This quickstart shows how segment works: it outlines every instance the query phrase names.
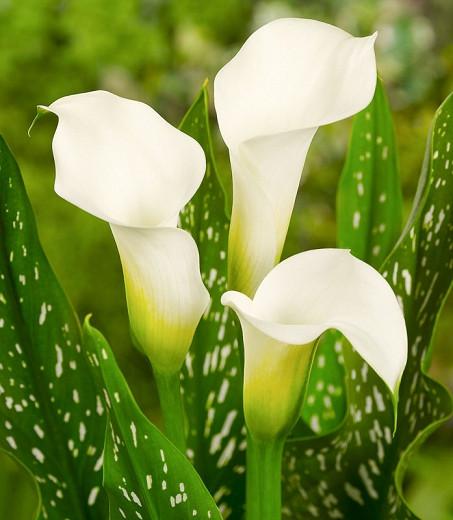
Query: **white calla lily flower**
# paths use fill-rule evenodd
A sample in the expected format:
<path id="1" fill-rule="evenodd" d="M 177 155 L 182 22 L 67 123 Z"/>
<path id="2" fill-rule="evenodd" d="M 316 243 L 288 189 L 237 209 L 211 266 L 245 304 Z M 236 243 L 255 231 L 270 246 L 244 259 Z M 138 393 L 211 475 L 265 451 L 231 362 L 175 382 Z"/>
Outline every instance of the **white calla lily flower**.
<path id="1" fill-rule="evenodd" d="M 245 352 L 244 405 L 245 417 L 250 433 L 259 440 L 268 440 L 286 435 L 299 416 L 305 385 L 316 340 L 328 329 L 336 329 L 343 333 L 355 349 L 383 380 L 395 395 L 407 360 L 407 335 L 403 314 L 396 297 L 388 283 L 374 268 L 352 256 L 346 249 L 321 249 L 301 253 L 287 259 L 275 267 L 261 283 L 253 299 L 239 292 L 230 291 L 223 294 L 222 303 L 234 309 L 241 321 Z"/>
<path id="2" fill-rule="evenodd" d="M 209 295 L 201 279 L 197 246 L 190 235 L 176 227 L 179 212 L 195 193 L 203 178 L 205 170 L 205 157 L 201 146 L 193 139 L 168 123 L 147 104 L 119 97 L 104 90 L 62 97 L 48 107 L 40 106 L 37 110 L 56 114 L 59 120 L 52 144 L 56 168 L 55 190 L 60 196 L 84 210 L 110 223 L 122 262 L 132 333 L 138 344 L 159 372 L 173 373 L 178 371 L 190 346 L 195 329 L 209 302 Z"/>
<path id="3" fill-rule="evenodd" d="M 142 229 L 111 225 L 112 231 L 115 238 L 122 262 L 132 331 L 139 346 L 146 346 L 146 352 L 156 370 L 161 373 L 171 373 L 180 368 L 190 345 L 197 325 L 209 302 L 209 295 L 201 280 L 198 251 L 190 234 L 181 229 L 164 227 L 160 228 Z"/>
<path id="4" fill-rule="evenodd" d="M 214 99 L 221 133 L 230 153 L 233 177 L 233 203 L 229 250 L 229 277 L 230 287 L 252 296 L 263 278 L 279 260 L 285 239 L 307 152 L 318 127 L 349 117 L 367 106 L 372 99 L 376 83 L 376 67 L 374 51 L 375 35 L 363 38 L 356 38 L 336 27 L 313 20 L 290 18 L 276 20 L 262 27 L 252 34 L 233 59 L 218 72 L 214 85 Z"/>
<path id="5" fill-rule="evenodd" d="M 174 228 L 180 210 L 192 197 L 201 183 L 205 173 L 205 159 L 203 150 L 195 140 L 172 126 L 149 106 L 141 102 L 123 98 L 106 91 L 94 91 L 64 97 L 52 103 L 49 107 L 39 106 L 39 110 L 51 112 L 58 116 L 58 123 L 52 145 L 56 168 L 55 190 L 58 195 L 84 210 L 110 223 L 131 227 L 151 227 L 162 226 L 170 223 Z"/>

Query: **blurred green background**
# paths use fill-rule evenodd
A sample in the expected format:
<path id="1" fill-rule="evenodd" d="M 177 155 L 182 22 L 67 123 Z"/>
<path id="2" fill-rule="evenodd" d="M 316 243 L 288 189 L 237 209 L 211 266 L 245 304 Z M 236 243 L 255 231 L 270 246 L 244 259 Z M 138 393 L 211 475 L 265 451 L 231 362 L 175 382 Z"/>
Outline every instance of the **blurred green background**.
<path id="1" fill-rule="evenodd" d="M 415 190 L 429 125 L 436 108 L 453 88 L 453 0 L 447 0 L 280 0 L 276 1 L 256 0 L 0 0 L 0 129 L 19 161 L 36 214 L 44 246 L 61 281 L 80 317 L 92 311 L 94 324 L 102 330 L 110 341 L 138 400 L 150 417 L 158 423 L 160 418 L 148 364 L 132 347 L 129 337 L 121 268 L 108 226 L 58 198 L 53 191 L 54 170 L 51 152 L 51 141 L 56 122 L 52 117 L 42 119 L 28 138 L 27 129 L 34 116 L 36 104 L 47 104 L 64 95 L 101 88 L 150 103 L 171 123 L 177 125 L 206 77 L 212 80 L 217 70 L 232 56 L 252 30 L 272 19 L 287 16 L 314 18 L 335 24 L 356 35 L 366 35 L 378 29 L 377 51 L 380 74 L 387 88 L 394 111 L 407 216 Z M 291 225 L 285 255 L 316 247 L 329 247 L 335 244 L 335 189 L 345 154 L 351 122 L 345 121 L 320 130 L 310 151 L 306 165 L 307 179 L 301 191 Z M 432 437 L 411 464 L 406 485 L 409 502 L 422 519 L 453 520 L 453 425 L 451 421 Z M 0 455 L 0 519 L 30 519 L 37 502 L 33 487 L 21 469 L 5 455 Z M 453 300 L 450 296 L 441 319 L 436 337 L 431 373 L 453 390 Z M 227 157 L 220 138 L 216 135 L 221 168 L 228 168 Z"/>

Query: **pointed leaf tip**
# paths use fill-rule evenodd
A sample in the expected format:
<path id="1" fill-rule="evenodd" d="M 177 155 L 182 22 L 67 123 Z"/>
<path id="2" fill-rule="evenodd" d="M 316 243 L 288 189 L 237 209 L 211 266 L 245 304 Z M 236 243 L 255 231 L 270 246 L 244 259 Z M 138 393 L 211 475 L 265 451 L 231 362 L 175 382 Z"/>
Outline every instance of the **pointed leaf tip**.
<path id="1" fill-rule="evenodd" d="M 31 132 L 36 122 L 44 115 L 51 112 L 48 108 L 47 106 L 41 105 L 37 105 L 37 111 L 35 116 L 27 131 L 28 137 L 31 137 Z"/>

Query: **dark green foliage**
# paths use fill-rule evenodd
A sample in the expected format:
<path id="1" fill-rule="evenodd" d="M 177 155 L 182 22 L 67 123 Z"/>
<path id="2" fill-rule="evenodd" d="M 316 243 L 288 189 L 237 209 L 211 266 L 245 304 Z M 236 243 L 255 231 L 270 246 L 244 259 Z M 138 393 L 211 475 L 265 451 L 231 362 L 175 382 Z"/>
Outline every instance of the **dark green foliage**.
<path id="1" fill-rule="evenodd" d="M 245 440 L 244 422 L 242 408 L 242 375 L 239 340 L 240 332 L 236 326 L 230 309 L 222 306 L 219 299 L 226 290 L 227 252 L 229 222 L 225 210 L 225 195 L 220 183 L 213 154 L 209 126 L 207 89 L 205 85 L 181 124 L 181 129 L 199 141 L 203 147 L 207 158 L 207 171 L 201 187 L 181 215 L 182 226 L 191 233 L 199 247 L 202 277 L 211 295 L 211 304 L 199 326 L 183 372 L 183 387 L 187 413 L 190 423 L 188 445 L 196 467 L 220 506 L 222 513 L 233 512 L 235 517 L 240 514 L 244 502 Z"/>
<path id="2" fill-rule="evenodd" d="M 49 265 L 40 244 L 33 215 L 18 167 L 5 142 L 0 139 L 0 447 L 12 454 L 32 473 L 39 487 L 42 504 L 42 518 L 59 520 L 66 518 L 85 520 L 102 518 L 106 510 L 105 496 L 102 490 L 102 468 L 101 464 L 104 439 L 105 415 L 99 395 L 90 376 L 88 364 L 82 352 L 79 324 Z"/>
<path id="3" fill-rule="evenodd" d="M 103 336 L 86 321 L 84 328 L 84 347 L 99 388 L 103 388 L 103 402 L 107 409 L 109 418 L 106 434 L 104 458 L 104 485 L 109 497 L 110 520 L 122 520 L 132 518 L 143 520 L 178 520 L 195 517 L 205 519 L 222 520 L 217 507 L 190 462 L 173 445 L 143 414 L 136 403 L 107 343 Z"/>
<path id="4" fill-rule="evenodd" d="M 343 346 L 343 357 L 346 369 L 348 415 L 337 431 L 321 438 L 294 440 L 288 443 L 286 457 L 286 513 L 291 518 L 384 518 L 411 519 L 416 517 L 408 508 L 402 495 L 402 480 L 409 456 L 427 435 L 452 414 L 451 396 L 443 387 L 425 375 L 435 323 L 452 283 L 452 270 L 453 230 L 451 205 L 453 190 L 453 152 L 450 144 L 453 140 L 453 96 L 451 95 L 436 113 L 411 217 L 400 239 L 382 268 L 382 272 L 394 289 L 404 309 L 409 339 L 409 353 L 407 366 L 401 383 L 396 430 L 393 437 L 394 421 L 392 399 L 384 384 L 349 346 Z M 356 197 L 360 196 L 353 181 L 355 170 L 346 168 L 344 174 L 353 177 L 348 180 L 343 179 L 339 190 L 348 190 L 349 196 L 342 192 L 341 197 L 354 207 Z M 344 219 L 344 226 L 339 229 L 342 245 L 346 245 L 348 237 L 354 236 L 346 226 L 353 227 L 354 219 Z M 359 133 L 365 120 L 360 116 L 356 119 L 354 132 Z M 374 175 L 377 170 L 371 169 L 368 175 Z M 374 192 L 374 196 L 379 199 L 380 192 Z M 348 153 L 356 153 L 353 147 Z"/>

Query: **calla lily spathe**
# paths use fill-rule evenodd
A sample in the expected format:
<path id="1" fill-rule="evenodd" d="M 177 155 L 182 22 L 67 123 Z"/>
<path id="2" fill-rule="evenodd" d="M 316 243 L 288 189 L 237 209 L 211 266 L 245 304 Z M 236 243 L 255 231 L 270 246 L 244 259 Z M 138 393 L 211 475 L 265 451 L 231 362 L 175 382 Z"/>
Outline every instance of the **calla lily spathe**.
<path id="1" fill-rule="evenodd" d="M 59 120 L 52 144 L 56 168 L 55 190 L 60 196 L 84 210 L 110 223 L 122 262 L 132 333 L 138 345 L 150 359 L 155 369 L 162 373 L 178 371 L 188 350 L 196 327 L 209 302 L 209 295 L 201 280 L 198 252 L 195 242 L 189 234 L 176 227 L 179 212 L 199 187 L 205 173 L 205 158 L 201 146 L 193 139 L 172 126 L 146 104 L 119 97 L 104 90 L 62 97 L 48 107 L 40 106 L 37 110 L 51 112 L 57 115 Z"/>
<path id="2" fill-rule="evenodd" d="M 253 299 L 235 291 L 226 292 L 222 298 L 222 303 L 234 309 L 240 320 L 243 332 L 245 355 L 244 398 L 245 417 L 251 436 L 264 441 L 285 436 L 298 418 L 315 341 L 328 329 L 336 329 L 343 333 L 355 349 L 386 383 L 392 392 L 396 394 L 407 357 L 407 336 L 404 318 L 396 297 L 388 283 L 374 268 L 352 256 L 348 251 L 339 249 L 321 249 L 301 253 L 289 258 L 278 265 L 268 274 L 260 285 Z"/>
<path id="3" fill-rule="evenodd" d="M 318 127 L 350 116 L 366 107 L 372 99 L 376 82 L 376 67 L 374 49 L 375 36 L 356 38 L 336 27 L 313 20 L 291 18 L 276 20 L 262 27 L 252 34 L 233 59 L 220 70 L 215 79 L 214 96 L 220 131 L 229 150 L 233 176 L 233 203 L 229 249 L 229 287 L 252 296 L 264 277 L 280 259 L 307 151 Z"/>

